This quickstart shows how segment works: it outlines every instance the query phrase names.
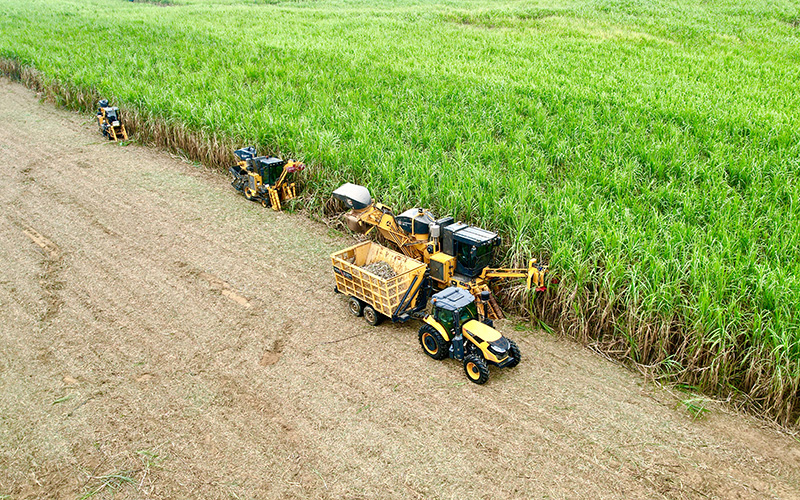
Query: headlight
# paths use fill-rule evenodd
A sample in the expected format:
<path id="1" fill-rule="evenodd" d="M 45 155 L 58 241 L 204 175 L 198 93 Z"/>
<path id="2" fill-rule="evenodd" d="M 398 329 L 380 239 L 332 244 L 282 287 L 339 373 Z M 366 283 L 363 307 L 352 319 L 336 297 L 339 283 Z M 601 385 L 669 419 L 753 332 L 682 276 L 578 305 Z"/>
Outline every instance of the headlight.
<path id="1" fill-rule="evenodd" d="M 507 350 L 500 347 L 496 345 L 489 345 L 489 350 L 496 355 L 501 356 L 506 354 Z"/>
<path id="2" fill-rule="evenodd" d="M 490 342 L 489 350 L 496 355 L 501 355 L 499 356 L 505 355 L 510 347 L 510 345 L 508 341 L 505 337 L 501 337 L 501 338 L 491 343 Z"/>

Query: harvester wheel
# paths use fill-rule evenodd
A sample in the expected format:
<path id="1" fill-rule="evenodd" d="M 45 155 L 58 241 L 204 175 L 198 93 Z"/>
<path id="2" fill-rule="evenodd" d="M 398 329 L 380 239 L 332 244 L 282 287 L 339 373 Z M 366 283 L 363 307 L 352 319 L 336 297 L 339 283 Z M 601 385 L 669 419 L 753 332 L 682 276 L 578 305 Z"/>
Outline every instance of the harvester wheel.
<path id="1" fill-rule="evenodd" d="M 370 305 L 366 305 L 363 309 L 363 314 L 365 321 L 369 324 L 373 326 L 377 326 L 382 320 L 382 316 Z"/>
<path id="2" fill-rule="evenodd" d="M 246 187 L 245 186 L 243 193 L 246 199 L 250 201 L 252 201 L 255 197 L 251 192 L 250 188 Z"/>
<path id="3" fill-rule="evenodd" d="M 484 360 L 480 356 L 474 355 L 469 355 L 464 358 L 464 369 L 468 379 L 472 382 L 478 384 L 484 384 L 489 378 L 489 369 Z"/>
<path id="4" fill-rule="evenodd" d="M 350 313 L 357 317 L 362 316 L 363 312 L 363 304 L 360 300 L 355 297 L 351 297 L 348 301 L 348 309 Z"/>
<path id="5" fill-rule="evenodd" d="M 510 346 L 509 350 L 509 354 L 514 360 L 505 367 L 509 368 L 513 368 L 518 365 L 521 360 L 521 356 L 519 348 L 514 341 L 509 341 Z"/>
<path id="6" fill-rule="evenodd" d="M 424 352 L 432 358 L 438 360 L 442 360 L 448 356 L 448 350 L 447 343 L 439 332 L 435 328 L 428 324 L 424 324 L 419 331 L 419 340 Z"/>
<path id="7" fill-rule="evenodd" d="M 267 208 L 268 204 L 266 199 L 262 198 L 261 201 L 261 205 L 263 208 Z"/>

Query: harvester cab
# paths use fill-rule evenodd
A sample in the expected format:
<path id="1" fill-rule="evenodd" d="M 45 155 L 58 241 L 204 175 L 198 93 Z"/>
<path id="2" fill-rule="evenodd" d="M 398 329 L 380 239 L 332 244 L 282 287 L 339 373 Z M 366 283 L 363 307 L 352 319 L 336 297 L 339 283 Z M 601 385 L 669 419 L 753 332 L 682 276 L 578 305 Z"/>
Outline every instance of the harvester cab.
<path id="1" fill-rule="evenodd" d="M 293 160 L 284 160 L 274 157 L 257 156 L 255 147 L 251 146 L 233 151 L 240 161 L 229 169 L 233 177 L 232 186 L 243 194 L 248 200 L 260 202 L 264 207 L 270 206 L 276 211 L 280 210 L 283 203 L 296 197 L 296 184 L 286 182 L 286 178 L 289 174 L 301 171 L 306 167 L 303 163 Z"/>
<path id="2" fill-rule="evenodd" d="M 114 141 L 121 140 L 127 140 L 128 136 L 124 124 L 122 124 L 118 107 L 110 107 L 108 99 L 101 99 L 98 103 L 98 109 L 96 116 L 101 133 L 109 139 Z"/>
<path id="3" fill-rule="evenodd" d="M 489 366 L 514 368 L 520 361 L 521 357 L 518 346 L 493 328 L 493 321 L 480 313 L 474 296 L 465 289 L 456 287 L 449 287 L 431 296 L 432 313 L 423 319 L 423 324 L 419 331 L 419 340 L 424 352 L 434 359 L 441 360 L 449 357 L 462 362 L 468 379 L 477 384 L 484 384 L 489 378 Z M 484 292 L 481 296 L 483 310 L 487 309 L 488 292 Z"/>
<path id="4" fill-rule="evenodd" d="M 433 239 L 440 242 L 441 253 L 450 258 L 448 266 L 443 265 L 435 269 L 431 269 L 432 278 L 442 281 L 452 280 L 454 276 L 458 279 L 471 279 L 479 276 L 483 270 L 491 264 L 493 256 L 493 251 L 500 243 L 500 238 L 496 233 L 461 223 L 456 223 L 452 217 L 447 217 L 438 220 L 433 229 Z M 446 272 L 449 267 L 450 273 Z"/>

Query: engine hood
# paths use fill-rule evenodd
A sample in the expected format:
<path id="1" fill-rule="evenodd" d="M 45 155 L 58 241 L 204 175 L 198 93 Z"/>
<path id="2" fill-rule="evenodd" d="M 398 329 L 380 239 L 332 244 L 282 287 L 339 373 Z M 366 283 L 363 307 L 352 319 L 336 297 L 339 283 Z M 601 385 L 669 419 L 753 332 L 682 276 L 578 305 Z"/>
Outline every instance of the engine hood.
<path id="1" fill-rule="evenodd" d="M 481 339 L 487 342 L 494 342 L 502 338 L 502 334 L 493 328 L 485 324 L 475 320 L 470 320 L 464 325 L 464 329 L 472 335 Z"/>

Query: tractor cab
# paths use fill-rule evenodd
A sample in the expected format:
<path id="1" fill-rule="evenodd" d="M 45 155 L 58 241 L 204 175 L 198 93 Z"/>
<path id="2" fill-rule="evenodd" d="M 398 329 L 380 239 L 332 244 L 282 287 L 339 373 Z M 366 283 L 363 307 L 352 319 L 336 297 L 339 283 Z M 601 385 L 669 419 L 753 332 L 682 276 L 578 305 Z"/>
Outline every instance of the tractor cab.
<path id="1" fill-rule="evenodd" d="M 461 330 L 461 327 L 469 321 L 478 319 L 478 313 L 474 296 L 464 289 L 455 287 L 450 287 L 433 295 L 431 301 L 433 308 L 432 314 L 434 319 L 440 323 L 449 334 L 454 335 Z"/>

